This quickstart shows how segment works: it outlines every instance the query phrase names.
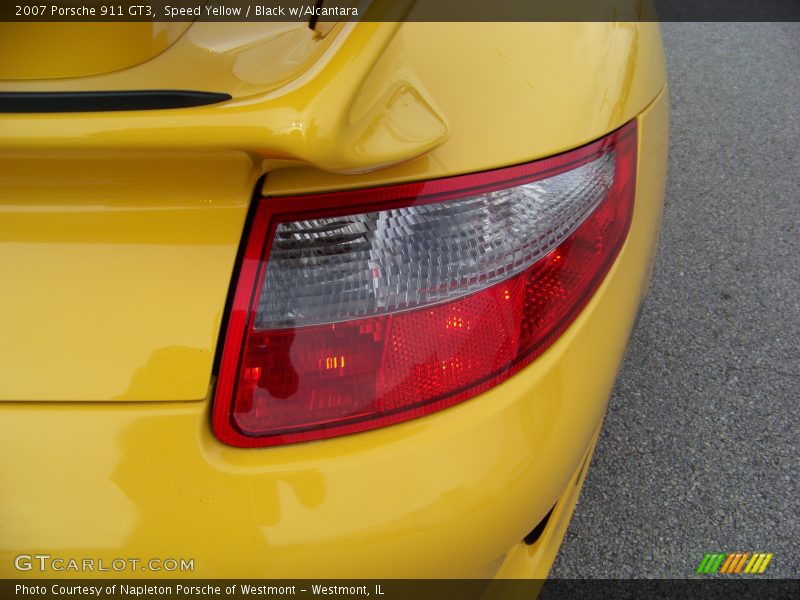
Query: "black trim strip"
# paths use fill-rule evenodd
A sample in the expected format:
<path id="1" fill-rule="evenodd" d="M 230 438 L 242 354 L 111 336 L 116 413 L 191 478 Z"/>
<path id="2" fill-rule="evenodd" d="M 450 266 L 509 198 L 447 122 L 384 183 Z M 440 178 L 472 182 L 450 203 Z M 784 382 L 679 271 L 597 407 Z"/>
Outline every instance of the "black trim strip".
<path id="1" fill-rule="evenodd" d="M 71 92 L 0 92 L 0 113 L 46 113 L 145 110 L 169 109 L 201 106 L 231 100 L 230 94 L 181 90 L 142 90 L 140 91 L 93 91 Z"/>

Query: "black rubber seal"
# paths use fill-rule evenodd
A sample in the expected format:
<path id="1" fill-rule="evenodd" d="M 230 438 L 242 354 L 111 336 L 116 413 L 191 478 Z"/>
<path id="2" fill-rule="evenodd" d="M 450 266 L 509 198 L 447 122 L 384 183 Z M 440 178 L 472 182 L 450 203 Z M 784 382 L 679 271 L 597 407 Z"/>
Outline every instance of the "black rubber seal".
<path id="1" fill-rule="evenodd" d="M 96 91 L 74 92 L 0 92 L 0 113 L 47 113 L 148 110 L 170 109 L 202 106 L 231 100 L 230 94 L 181 90 L 143 90 L 141 91 Z"/>

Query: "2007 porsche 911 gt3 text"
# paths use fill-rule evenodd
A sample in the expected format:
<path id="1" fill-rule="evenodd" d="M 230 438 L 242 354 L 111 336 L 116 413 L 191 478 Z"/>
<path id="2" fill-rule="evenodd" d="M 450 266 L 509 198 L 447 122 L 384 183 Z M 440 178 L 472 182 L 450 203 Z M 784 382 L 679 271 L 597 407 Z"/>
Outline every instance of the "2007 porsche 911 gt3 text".
<path id="1" fill-rule="evenodd" d="M 657 23 L 515 23 L 313 22 L 274 23 L 4 23 L 0 77 L 0 340 L 0 574 L 18 579 L 44 575 L 14 567 L 15 556 L 41 554 L 64 557 L 186 557 L 198 578 L 389 577 L 546 577 L 561 542 L 594 449 L 610 391 L 651 274 L 663 199 L 667 144 L 666 79 Z M 146 571 L 125 576 L 168 577 L 175 573 Z"/>

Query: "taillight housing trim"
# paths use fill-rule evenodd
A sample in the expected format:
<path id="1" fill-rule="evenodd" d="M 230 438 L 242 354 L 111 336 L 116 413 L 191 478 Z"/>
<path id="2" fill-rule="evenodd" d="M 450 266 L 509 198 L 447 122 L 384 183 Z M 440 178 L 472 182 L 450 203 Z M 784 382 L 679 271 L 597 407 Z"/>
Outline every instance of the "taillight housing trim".
<path id="1" fill-rule="evenodd" d="M 551 345 L 577 317 L 604 279 L 626 239 L 632 218 L 637 166 L 637 128 L 635 120 L 595 142 L 558 155 L 528 163 L 488 171 L 433 180 L 362 189 L 287 197 L 265 198 L 258 201 L 242 257 L 225 335 L 212 412 L 212 428 L 219 439 L 229 445 L 240 447 L 262 447 L 322 439 L 371 429 L 416 418 L 462 402 L 504 381 L 527 365 Z M 574 297 L 567 313 L 533 344 L 502 367 L 440 397 L 428 398 L 418 405 L 411 404 L 369 416 L 345 418 L 307 427 L 290 425 L 279 431 L 246 426 L 240 409 L 237 417 L 235 402 L 237 389 L 241 382 L 246 339 L 262 332 L 254 330 L 254 319 L 276 231 L 280 223 L 382 211 L 470 197 L 546 179 L 580 167 L 613 150 L 617 165 L 611 190 L 569 237 L 545 257 L 508 279 L 517 281 L 538 265 L 544 270 L 543 261 L 567 243 L 605 205 L 611 202 L 623 202 L 618 235 L 613 247 L 606 247 L 603 262 L 580 292 Z M 309 325 L 295 329 L 302 332 L 325 325 Z M 463 301 L 482 291 L 441 304 Z M 358 318 L 340 324 L 357 323 Z M 388 318 L 384 315 L 370 319 Z"/>

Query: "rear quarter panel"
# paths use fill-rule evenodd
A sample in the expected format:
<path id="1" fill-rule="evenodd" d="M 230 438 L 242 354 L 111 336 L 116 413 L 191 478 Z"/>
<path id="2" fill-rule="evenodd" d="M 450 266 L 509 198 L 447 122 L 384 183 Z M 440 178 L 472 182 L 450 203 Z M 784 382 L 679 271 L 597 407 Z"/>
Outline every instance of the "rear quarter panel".
<path id="1" fill-rule="evenodd" d="M 13 570 L 14 555 L 44 551 L 59 556 L 195 558 L 197 577 L 392 576 L 493 576 L 512 547 L 547 513 L 579 466 L 599 425 L 648 276 L 658 232 L 666 164 L 666 110 L 664 70 L 657 24 L 403 24 L 368 73 L 365 87 L 379 90 L 397 69 L 409 69 L 430 94 L 447 120 L 449 139 L 427 155 L 388 169 L 346 176 L 226 146 L 224 134 L 217 150 L 79 152 L 48 147 L 0 148 L 0 277 L 11 283 L 0 297 L 0 400 L 0 568 L 0 576 L 36 576 Z M 281 195 L 452 175 L 536 159 L 594 140 L 640 114 L 639 178 L 633 227 L 618 260 L 594 298 L 566 333 L 529 368 L 487 393 L 438 414 L 385 429 L 321 442 L 260 450 L 241 450 L 220 445 L 208 428 L 214 358 L 236 255 L 255 183 L 265 171 L 264 194 Z M 117 128 L 136 127 L 136 115 L 119 115 Z M 213 146 L 214 112 L 204 113 Z"/>

